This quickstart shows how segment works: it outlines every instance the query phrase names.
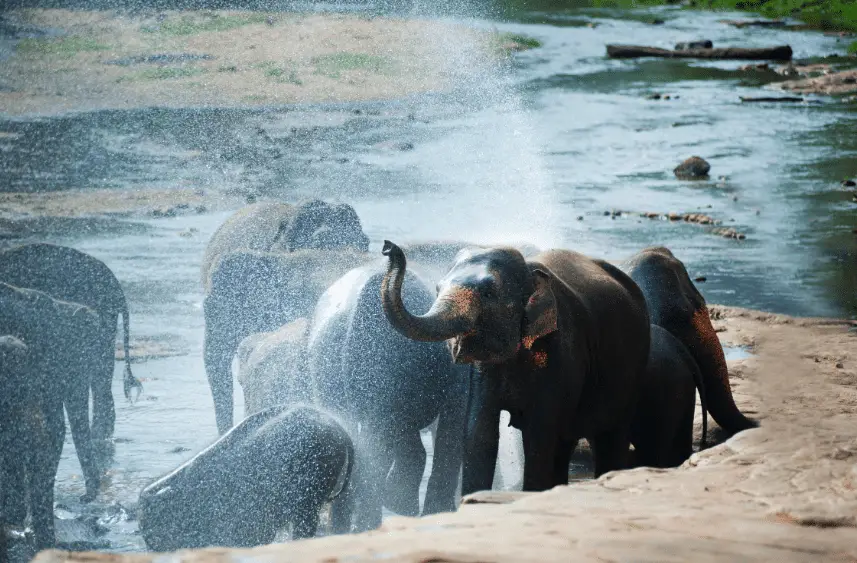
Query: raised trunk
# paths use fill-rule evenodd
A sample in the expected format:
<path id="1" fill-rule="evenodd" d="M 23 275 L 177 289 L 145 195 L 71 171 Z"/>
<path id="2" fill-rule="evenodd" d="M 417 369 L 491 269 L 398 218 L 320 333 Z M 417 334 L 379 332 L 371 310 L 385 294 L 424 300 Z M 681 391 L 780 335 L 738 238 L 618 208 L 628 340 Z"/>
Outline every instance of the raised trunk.
<path id="1" fill-rule="evenodd" d="M 402 250 L 392 242 L 385 240 L 382 254 L 389 257 L 388 271 L 382 281 L 381 292 L 382 306 L 386 317 L 394 328 L 409 339 L 430 342 L 443 341 L 468 332 L 474 323 L 462 311 L 456 310 L 455 301 L 439 296 L 427 313 L 421 316 L 414 315 L 407 311 L 402 300 L 402 286 L 406 269 L 406 259 Z"/>
<path id="2" fill-rule="evenodd" d="M 701 371 L 704 384 L 708 410 L 713 419 L 725 430 L 731 434 L 759 425 L 755 422 L 749 419 L 739 411 L 732 396 L 727 365 L 722 347 L 711 323 L 707 309 L 703 307 L 694 314 L 692 323 L 694 331 L 691 342 L 687 342 L 689 348 Z"/>

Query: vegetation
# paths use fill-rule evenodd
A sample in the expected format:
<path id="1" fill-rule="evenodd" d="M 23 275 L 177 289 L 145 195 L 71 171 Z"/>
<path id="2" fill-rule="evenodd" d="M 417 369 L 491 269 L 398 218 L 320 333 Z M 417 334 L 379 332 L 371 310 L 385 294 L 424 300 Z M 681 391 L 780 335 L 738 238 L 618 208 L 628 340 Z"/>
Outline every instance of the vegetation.
<path id="1" fill-rule="evenodd" d="M 73 35 L 72 36 L 53 38 L 26 38 L 21 40 L 17 45 L 16 49 L 18 53 L 26 56 L 41 55 L 57 55 L 63 57 L 71 57 L 81 52 L 87 52 L 108 50 L 110 47 L 91 38 Z"/>
<path id="2" fill-rule="evenodd" d="M 206 69 L 198 67 L 156 67 L 142 70 L 138 72 L 118 78 L 119 81 L 152 80 L 159 80 L 185 78 L 199 75 L 205 73 Z"/>
<path id="3" fill-rule="evenodd" d="M 362 53 L 352 53 L 342 52 L 332 54 L 319 56 L 312 59 L 316 74 L 321 74 L 333 78 L 339 78 L 343 71 L 363 70 L 383 74 L 387 74 L 392 71 L 393 65 L 390 59 L 380 56 Z"/>
<path id="4" fill-rule="evenodd" d="M 193 35 L 206 32 L 216 32 L 225 31 L 251 24 L 265 23 L 267 15 L 259 13 L 249 13 L 245 15 L 220 15 L 212 12 L 201 17 L 184 16 L 174 19 L 167 19 L 156 26 L 148 26 L 141 28 L 142 32 L 159 33 L 178 36 Z"/>
<path id="5" fill-rule="evenodd" d="M 792 17 L 800 20 L 814 28 L 826 30 L 852 30 L 857 31 L 857 3 L 853 0 L 691 0 L 690 7 L 700 7 L 714 9 L 745 10 L 758 13 L 764 16 L 773 18 L 786 17 Z"/>

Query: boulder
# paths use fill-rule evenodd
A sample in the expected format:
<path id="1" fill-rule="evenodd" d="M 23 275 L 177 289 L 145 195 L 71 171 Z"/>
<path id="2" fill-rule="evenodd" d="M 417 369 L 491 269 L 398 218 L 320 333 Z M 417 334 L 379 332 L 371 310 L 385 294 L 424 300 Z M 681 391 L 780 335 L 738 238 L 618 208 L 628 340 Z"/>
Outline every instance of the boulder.
<path id="1" fill-rule="evenodd" d="M 705 160 L 698 156 L 692 156 L 684 161 L 674 169 L 674 174 L 681 179 L 702 179 L 707 178 L 710 170 L 710 164 Z"/>

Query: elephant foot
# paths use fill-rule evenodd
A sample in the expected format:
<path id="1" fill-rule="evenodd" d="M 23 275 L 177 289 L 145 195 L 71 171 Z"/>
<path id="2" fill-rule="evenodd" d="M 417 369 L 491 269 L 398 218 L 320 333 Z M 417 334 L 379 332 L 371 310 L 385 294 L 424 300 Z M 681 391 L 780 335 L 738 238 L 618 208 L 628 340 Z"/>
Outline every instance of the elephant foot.
<path id="1" fill-rule="evenodd" d="M 86 504 L 90 503 L 96 499 L 99 490 L 92 490 L 88 489 L 86 493 L 79 498 L 79 502 Z"/>

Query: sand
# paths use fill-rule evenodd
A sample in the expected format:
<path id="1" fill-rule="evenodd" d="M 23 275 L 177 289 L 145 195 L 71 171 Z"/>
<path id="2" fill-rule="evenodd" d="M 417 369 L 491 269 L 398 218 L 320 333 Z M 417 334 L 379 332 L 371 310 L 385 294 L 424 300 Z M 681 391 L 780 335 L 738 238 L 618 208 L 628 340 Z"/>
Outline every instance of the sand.
<path id="1" fill-rule="evenodd" d="M 749 358 L 728 362 L 735 399 L 742 411 L 761 421 L 761 428 L 741 432 L 725 442 L 696 453 L 679 468 L 665 470 L 641 469 L 609 473 L 598 479 L 560 487 L 541 493 L 480 493 L 469 497 L 457 512 L 421 518 L 390 518 L 379 530 L 365 534 L 314 539 L 247 550 L 218 549 L 180 552 L 166 557 L 149 554 L 72 554 L 50 550 L 37 556 L 35 563 L 194 562 L 318 562 L 355 561 L 596 561 L 857 561 L 857 331 L 851 322 L 826 319 L 802 319 L 731 307 L 711 306 L 715 326 L 725 343 L 747 347 L 753 353 Z"/>
<path id="2" fill-rule="evenodd" d="M 271 13 L 232 11 L 164 11 L 145 16 L 112 11 L 71 11 L 56 9 L 15 10 L 4 15 L 8 21 L 45 30 L 49 35 L 21 40 L 12 56 L 0 63 L 3 70 L 0 82 L 0 111 L 8 115 L 45 115 L 76 111 L 145 107 L 226 106 L 252 106 L 315 102 L 382 100 L 447 89 L 505 59 L 510 52 L 527 47 L 508 36 L 440 21 L 332 14 Z"/>

